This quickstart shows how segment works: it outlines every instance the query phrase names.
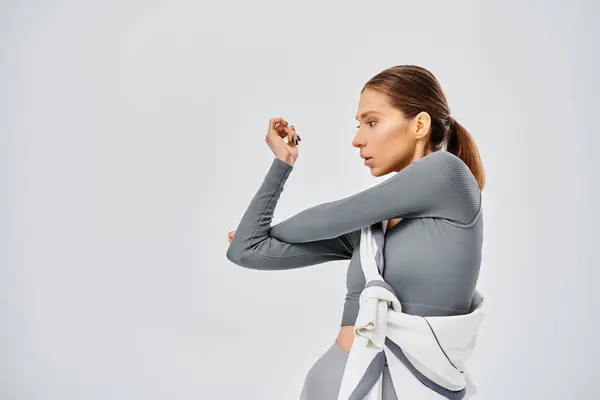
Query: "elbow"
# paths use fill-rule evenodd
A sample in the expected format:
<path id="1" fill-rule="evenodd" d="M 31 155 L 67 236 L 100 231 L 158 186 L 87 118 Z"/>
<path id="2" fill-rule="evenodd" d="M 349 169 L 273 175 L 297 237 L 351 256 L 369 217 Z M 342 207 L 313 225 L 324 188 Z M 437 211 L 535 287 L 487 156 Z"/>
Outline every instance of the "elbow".
<path id="1" fill-rule="evenodd" d="M 243 250 L 241 250 L 236 246 L 232 244 L 230 244 L 227 250 L 226 254 L 226 258 L 231 262 L 237 265 L 242 266 L 243 254 Z"/>
<path id="2" fill-rule="evenodd" d="M 226 253 L 226 257 L 229 261 L 238 266 L 249 269 L 260 269 L 255 264 L 251 262 L 251 257 L 248 257 L 248 253 L 250 250 L 239 248 L 236 246 L 230 245 Z"/>
<path id="3" fill-rule="evenodd" d="M 227 249 L 226 258 L 231 262 L 239 266 L 242 266 L 244 255 L 248 248 L 248 243 L 245 241 L 240 239 L 243 237 L 238 234 L 233 237 Z"/>
<path id="4" fill-rule="evenodd" d="M 244 232 L 236 232 L 226 252 L 226 257 L 229 261 L 238 266 L 246 269 L 259 270 L 268 269 L 268 259 L 265 263 L 265 257 L 259 255 L 256 251 L 257 247 L 260 247 L 268 242 L 266 237 L 257 238 L 242 234 Z"/>

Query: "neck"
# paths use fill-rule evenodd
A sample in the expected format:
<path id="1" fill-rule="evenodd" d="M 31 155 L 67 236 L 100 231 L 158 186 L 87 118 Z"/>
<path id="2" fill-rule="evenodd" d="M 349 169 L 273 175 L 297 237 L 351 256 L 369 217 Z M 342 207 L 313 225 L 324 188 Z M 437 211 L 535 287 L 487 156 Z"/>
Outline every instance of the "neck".
<path id="1" fill-rule="evenodd" d="M 432 153 L 431 149 L 427 148 L 426 148 L 423 146 L 418 146 L 415 150 L 414 155 L 411 162 L 417 161 L 417 160 L 426 156 Z"/>

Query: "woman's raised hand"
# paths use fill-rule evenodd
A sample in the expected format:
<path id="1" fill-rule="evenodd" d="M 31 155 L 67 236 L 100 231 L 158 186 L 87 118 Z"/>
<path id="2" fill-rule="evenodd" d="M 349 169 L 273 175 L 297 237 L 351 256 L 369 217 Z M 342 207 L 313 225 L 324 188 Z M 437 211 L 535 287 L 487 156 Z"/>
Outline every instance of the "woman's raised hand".
<path id="1" fill-rule="evenodd" d="M 265 140 L 268 145 L 275 156 L 281 160 L 291 165 L 293 165 L 298 157 L 298 145 L 301 140 L 300 136 L 296 132 L 295 127 L 291 125 L 281 117 L 270 119 L 268 129 Z M 235 235 L 235 231 L 228 231 L 228 242 L 231 244 Z M 283 138 L 288 138 L 286 143 Z"/>
<path id="2" fill-rule="evenodd" d="M 298 145 L 301 139 L 297 134 L 294 125 L 289 125 L 287 121 L 281 117 L 270 119 L 268 129 L 265 140 L 268 145 L 275 156 L 281 160 L 291 165 L 294 164 L 298 157 Z M 283 141 L 287 136 L 287 142 Z"/>

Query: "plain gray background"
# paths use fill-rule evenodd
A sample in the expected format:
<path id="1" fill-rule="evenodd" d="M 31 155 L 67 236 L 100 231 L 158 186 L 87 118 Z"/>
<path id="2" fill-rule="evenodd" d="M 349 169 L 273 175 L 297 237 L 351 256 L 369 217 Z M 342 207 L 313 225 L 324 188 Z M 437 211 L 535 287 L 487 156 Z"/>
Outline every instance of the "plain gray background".
<path id="1" fill-rule="evenodd" d="M 225 258 L 228 231 L 234 229 L 273 160 L 264 138 L 269 118 L 283 116 L 296 126 L 302 140 L 299 159 L 283 193 L 275 217 L 275 223 L 310 206 L 348 196 L 377 183 L 352 147 L 359 90 L 372 75 L 394 64 L 421 64 L 440 79 L 456 118 L 473 134 L 481 151 L 488 179 L 484 194 L 485 240 L 479 287 L 487 300 L 487 315 L 470 368 L 479 388 L 478 399 L 598 399 L 600 390 L 597 362 L 598 262 L 598 158 L 593 152 L 598 146 L 598 3 L 593 1 L 429 2 L 379 1 L 293 2 L 265 1 L 228 2 L 120 1 L 4 1 L 0 3 L 0 206 L 0 400 L 217 399 L 296 399 L 309 366 L 332 344 L 340 325 L 347 262 L 335 262 L 293 271 L 261 272 L 236 267 Z"/>

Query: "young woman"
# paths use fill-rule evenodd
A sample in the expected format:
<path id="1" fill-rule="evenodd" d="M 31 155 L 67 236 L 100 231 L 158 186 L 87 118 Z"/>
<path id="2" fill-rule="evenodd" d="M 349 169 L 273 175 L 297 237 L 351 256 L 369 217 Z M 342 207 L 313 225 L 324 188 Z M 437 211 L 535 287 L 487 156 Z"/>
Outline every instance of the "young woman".
<path id="1" fill-rule="evenodd" d="M 279 270 L 303 267 L 335 260 L 350 259 L 346 281 L 347 289 L 339 334 L 328 350 L 315 363 L 308 373 L 301 394 L 303 400 L 336 400 L 347 357 L 354 339 L 353 329 L 359 309 L 359 297 L 365 286 L 365 278 L 360 264 L 359 243 L 361 228 L 386 220 L 384 256 L 386 266 L 383 277 L 396 293 L 404 313 L 422 316 L 447 316 L 468 314 L 480 271 L 483 225 L 481 206 L 481 191 L 484 186 L 484 171 L 477 147 L 469 133 L 452 116 L 442 88 L 434 75 L 423 67 L 404 65 L 389 68 L 375 75 L 362 88 L 356 118 L 360 124 L 352 143 L 373 176 L 394 175 L 385 181 L 351 196 L 311 207 L 271 227 L 274 210 L 298 155 L 298 145 L 301 139 L 295 128 L 282 118 L 270 119 L 266 141 L 275 156 L 262 184 L 251 201 L 236 230 L 229 233 L 228 259 L 237 265 L 260 270 Z M 391 383 L 388 370 L 383 371 L 383 399 L 396 399 L 396 391 Z"/>

